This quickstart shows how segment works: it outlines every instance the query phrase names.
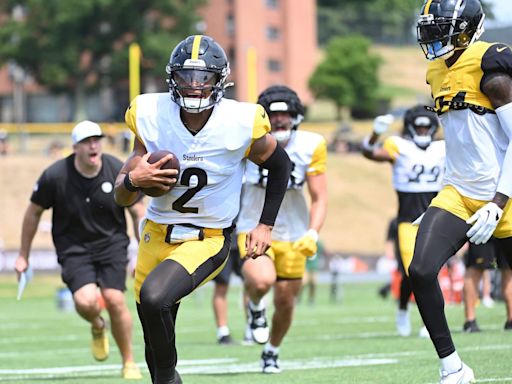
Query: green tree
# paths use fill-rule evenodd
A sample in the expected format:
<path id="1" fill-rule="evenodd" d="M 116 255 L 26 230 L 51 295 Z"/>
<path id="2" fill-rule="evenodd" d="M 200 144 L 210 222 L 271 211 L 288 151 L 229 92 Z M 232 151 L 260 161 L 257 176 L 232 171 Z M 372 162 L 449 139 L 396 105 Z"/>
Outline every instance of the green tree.
<path id="1" fill-rule="evenodd" d="M 378 72 L 381 61 L 379 56 L 370 52 L 371 42 L 362 36 L 352 36 L 344 38 L 336 37 L 330 40 L 325 50 L 326 54 L 324 58 L 315 70 L 309 81 L 309 88 L 317 98 L 330 100 L 337 106 L 338 120 L 340 120 L 342 107 L 351 108 L 365 106 L 368 111 L 374 108 L 377 98 L 376 91 L 379 87 Z"/>
<path id="2" fill-rule="evenodd" d="M 322 46 L 333 36 L 344 36 L 356 33 L 363 35 L 377 42 L 398 44 L 415 42 L 415 36 L 414 29 L 421 6 L 423 2 L 418 0 L 318 0 L 318 10 L 317 15 L 319 28 L 318 33 L 319 42 Z M 481 1 L 487 18 L 493 18 L 491 7 L 488 1 Z"/>
<path id="3" fill-rule="evenodd" d="M 198 17 L 195 9 L 206 1 L 204 0 L 51 0 L 3 0 L 0 4 L 0 15 L 11 15 L 6 19 L 0 19 L 0 64 L 13 60 L 49 90 L 53 92 L 75 92 L 75 105 L 79 110 L 85 92 L 106 83 L 116 85 L 126 81 L 128 70 L 128 45 L 135 41 L 140 44 L 143 54 L 143 74 L 158 73 L 162 78 L 163 68 L 174 45 L 187 35 L 194 33 Z"/>

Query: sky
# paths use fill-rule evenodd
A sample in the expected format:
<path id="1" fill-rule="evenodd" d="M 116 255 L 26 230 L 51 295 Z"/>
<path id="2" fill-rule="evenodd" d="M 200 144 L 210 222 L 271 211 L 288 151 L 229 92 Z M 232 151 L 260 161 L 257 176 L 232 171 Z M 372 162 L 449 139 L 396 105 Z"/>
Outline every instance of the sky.
<path id="1" fill-rule="evenodd" d="M 487 20 L 487 25 L 489 26 L 497 24 L 500 25 L 512 25 L 512 0 L 488 0 L 488 2 L 492 4 L 493 8 L 493 12 L 495 16 L 495 20 L 491 21 Z"/>

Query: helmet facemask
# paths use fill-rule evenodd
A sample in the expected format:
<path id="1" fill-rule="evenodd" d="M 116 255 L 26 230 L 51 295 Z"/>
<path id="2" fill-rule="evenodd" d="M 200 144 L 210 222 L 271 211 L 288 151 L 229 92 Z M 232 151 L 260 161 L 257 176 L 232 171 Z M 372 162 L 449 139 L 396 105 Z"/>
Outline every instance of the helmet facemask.
<path id="1" fill-rule="evenodd" d="M 192 113 L 199 113 L 214 106 L 224 95 L 224 83 L 227 76 L 223 76 L 218 72 L 197 68 L 187 68 L 168 71 L 169 76 L 168 80 L 169 89 L 172 99 L 186 111 Z"/>
<path id="2" fill-rule="evenodd" d="M 278 121 L 276 125 L 276 123 L 272 124 L 272 129 L 270 133 L 275 138 L 278 143 L 282 144 L 286 144 L 290 139 L 293 133 L 297 128 L 297 126 L 301 123 L 303 119 L 303 115 L 294 112 L 290 110 L 289 105 L 284 101 L 271 102 L 268 108 L 269 117 L 272 123 L 273 119 L 272 116 L 280 113 L 282 117 Z M 289 120 L 283 121 L 285 116 Z"/>
<path id="3" fill-rule="evenodd" d="M 428 116 L 420 116 L 415 117 L 412 122 L 406 123 L 407 135 L 411 137 L 415 144 L 422 149 L 426 149 L 431 143 L 434 135 L 438 128 L 437 122 L 433 122 Z M 418 128 L 427 128 L 428 130 L 423 134 L 418 134 Z"/>
<path id="4" fill-rule="evenodd" d="M 166 67 L 167 81 L 172 100 L 189 113 L 199 113 L 211 108 L 223 98 L 226 88 L 233 84 L 226 84 L 226 79 L 230 72 L 229 63 L 222 47 L 209 36 L 196 35 L 188 37 L 175 47 L 171 55 L 169 62 Z"/>
<path id="5" fill-rule="evenodd" d="M 460 14 L 464 15 L 464 9 L 461 9 L 463 2 L 459 0 L 453 11 L 453 14 L 449 17 L 437 15 L 431 13 L 419 16 L 417 24 L 417 39 L 427 59 L 432 61 L 441 58 L 445 60 L 451 57 L 455 51 L 465 49 L 478 39 L 484 31 L 483 24 L 485 15 L 482 13 L 473 18 L 464 17 L 459 17 Z"/>

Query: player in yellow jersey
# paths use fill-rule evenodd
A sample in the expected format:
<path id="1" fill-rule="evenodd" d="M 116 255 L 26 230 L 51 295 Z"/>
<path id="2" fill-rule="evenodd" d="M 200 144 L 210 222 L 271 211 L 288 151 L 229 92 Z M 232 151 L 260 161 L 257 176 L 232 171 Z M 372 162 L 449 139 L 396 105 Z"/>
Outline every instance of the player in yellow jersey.
<path id="1" fill-rule="evenodd" d="M 441 384 L 474 382 L 474 372 L 462 362 L 456 351 L 444 313 L 444 302 L 437 280 L 438 269 L 468 240 L 476 245 L 486 243 L 492 235 L 498 238 L 510 262 L 512 258 L 512 216 L 509 199 L 512 194 L 512 115 L 512 53 L 510 47 L 499 43 L 477 42 L 483 31 L 484 14 L 479 0 L 425 0 L 417 22 L 418 41 L 429 62 L 426 76 L 444 132 L 446 144 L 446 167 L 443 188 L 432 201 L 420 224 L 413 257 L 409 270 L 409 277 L 422 318 L 429 332 L 441 363 Z"/>
<path id="2" fill-rule="evenodd" d="M 399 269 L 402 274 L 396 322 L 397 331 L 400 336 L 410 336 L 411 328 L 408 305 L 412 291 L 407 276 L 407 271 L 412 259 L 417 228 L 411 223 L 425 211 L 442 186 L 445 163 L 445 140 L 432 140 L 440 124 L 436 114 L 419 105 L 407 110 L 404 116 L 402 136 L 393 135 L 386 138 L 381 146 L 377 146 L 377 141 L 381 134 L 385 132 L 392 121 L 393 115 L 378 116 L 374 122 L 373 134 L 363 141 L 363 155 L 370 160 L 391 163 L 393 168 L 393 186 L 398 196 L 398 248 L 400 256 L 398 260 Z M 420 335 L 425 334 L 425 330 L 421 329 Z"/>
<path id="3" fill-rule="evenodd" d="M 281 371 L 278 360 L 279 348 L 287 332 L 291 326 L 296 299 L 301 287 L 307 257 L 313 257 L 317 250 L 318 233 L 325 219 L 327 208 L 326 143 L 323 137 L 315 133 L 296 130 L 303 118 L 304 109 L 300 100 L 295 92 L 286 86 L 277 85 L 268 88 L 261 93 L 257 102 L 263 106 L 269 115 L 273 135 L 279 144 L 288 154 L 292 162 L 292 170 L 287 190 L 272 233 L 272 244 L 267 257 L 245 260 L 242 269 L 246 290 L 249 297 L 248 310 L 248 326 L 255 342 L 265 344 L 261 357 L 262 373 L 277 373 Z M 237 224 L 239 249 L 243 250 L 246 235 L 258 221 L 258 214 L 265 201 L 265 187 L 269 182 L 267 170 L 248 163 L 242 197 L 242 205 Z M 274 312 L 270 329 L 266 321 L 264 295 L 274 286 Z M 311 204 L 309 208 L 302 190 L 306 184 L 311 198 Z M 242 250 L 241 257 L 247 256 Z"/>
<path id="4" fill-rule="evenodd" d="M 133 100 L 126 114 L 126 123 L 136 136 L 133 152 L 121 170 L 116 182 L 115 191 L 116 200 L 121 205 L 129 205 L 136 199 L 140 188 L 156 187 L 169 192 L 160 197 L 152 198 L 147 209 L 146 219 L 140 229 L 141 235 L 134 285 L 138 313 L 142 324 L 146 349 L 146 360 L 153 382 L 159 384 L 182 383 L 176 371 L 175 321 L 180 301 L 199 286 L 215 277 L 225 265 L 229 252 L 233 222 L 239 210 L 239 203 L 246 158 L 268 170 L 268 182 L 265 192 L 265 203 L 260 212 L 260 216 L 249 234 L 246 246 L 247 257 L 260 257 L 270 245 L 272 228 L 286 190 L 291 167 L 289 157 L 270 134 L 270 123 L 263 107 L 252 103 L 244 103 L 223 98 L 226 78 L 229 74 L 229 64 L 223 48 L 209 36 L 196 35 L 188 37 L 177 45 L 171 54 L 166 69 L 170 93 L 143 94 Z M 154 164 L 147 163 L 150 153 L 162 149 L 169 150 L 177 156 L 181 166 L 180 175 L 173 169 L 161 170 L 160 166 L 173 157 L 169 154 Z"/>

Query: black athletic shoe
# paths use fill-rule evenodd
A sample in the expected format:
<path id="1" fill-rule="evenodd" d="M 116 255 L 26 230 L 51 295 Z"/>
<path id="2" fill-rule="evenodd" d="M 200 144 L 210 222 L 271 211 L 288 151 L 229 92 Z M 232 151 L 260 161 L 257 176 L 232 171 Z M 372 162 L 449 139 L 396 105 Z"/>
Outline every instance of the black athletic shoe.
<path id="1" fill-rule="evenodd" d="M 512 320 L 508 320 L 508 322 L 507 320 L 504 326 L 504 330 L 512 330 Z"/>
<path id="2" fill-rule="evenodd" d="M 262 372 L 271 374 L 276 373 L 280 373 L 281 371 L 280 367 L 279 366 L 278 355 L 271 352 L 263 352 L 261 356 L 261 360 Z"/>
<path id="3" fill-rule="evenodd" d="M 223 345 L 231 345 L 235 344 L 235 343 L 231 336 L 229 334 L 224 336 L 223 336 L 218 339 L 218 344 Z"/>
<path id="4" fill-rule="evenodd" d="M 475 320 L 467 321 L 464 323 L 463 327 L 463 331 L 468 333 L 472 333 L 481 332 L 481 330 L 478 325 L 475 318 Z"/>

